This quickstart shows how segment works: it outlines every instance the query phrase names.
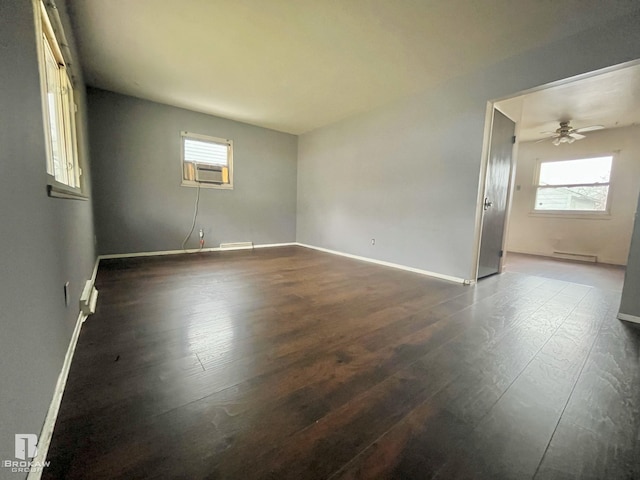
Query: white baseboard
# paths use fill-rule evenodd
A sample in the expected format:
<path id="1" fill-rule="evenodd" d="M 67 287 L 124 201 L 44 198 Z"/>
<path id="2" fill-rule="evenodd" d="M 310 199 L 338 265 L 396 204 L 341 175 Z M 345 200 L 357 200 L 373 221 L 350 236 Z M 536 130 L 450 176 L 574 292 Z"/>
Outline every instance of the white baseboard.
<path id="1" fill-rule="evenodd" d="M 62 369 L 58 377 L 52 400 L 46 416 L 44 424 L 39 436 L 37 447 L 37 455 L 32 461 L 37 465 L 41 465 L 45 462 L 52 437 L 63 395 L 80 332 L 81 328 L 86 316 L 80 312 L 66 353 Z M 32 471 L 27 475 L 27 480 L 40 480 L 43 471 Z"/>
<path id="2" fill-rule="evenodd" d="M 91 278 L 91 285 L 95 287 L 95 283 L 99 266 L 100 261 L 101 257 L 99 256 L 97 256 L 95 262 Z"/>
<path id="3" fill-rule="evenodd" d="M 621 320 L 640 324 L 640 317 L 628 314 L 622 313 L 618 313 L 617 318 Z"/>
<path id="4" fill-rule="evenodd" d="M 37 450 L 37 454 L 32 463 L 43 465 L 46 460 L 54 429 L 70 369 L 82 326 L 87 317 L 81 310 L 78 315 L 74 329 L 64 360 L 62 368 L 57 380 L 53 396 L 42 429 L 38 438 Z M 97 256 L 90 281 L 92 287 L 94 286 L 100 260 Z M 32 471 L 27 475 L 27 480 L 40 480 L 43 471 Z"/>
<path id="5" fill-rule="evenodd" d="M 440 279 L 462 284 L 467 285 L 475 284 L 475 281 L 429 271 L 394 263 L 379 260 L 346 253 L 306 244 L 297 242 L 296 244 L 299 246 L 337 255 L 380 265 L 394 268 Z"/>
<path id="6" fill-rule="evenodd" d="M 130 253 L 112 254 L 100 255 L 99 260 L 108 259 L 133 258 L 139 257 L 160 256 L 168 255 L 189 254 L 203 252 L 208 252 L 221 251 L 220 247 L 213 247 L 209 248 L 198 249 L 176 250 L 158 251 L 140 252 Z"/>
<path id="7" fill-rule="evenodd" d="M 240 250 L 280 247 L 298 245 L 294 242 L 288 243 L 262 244 L 253 245 L 253 247 L 248 247 L 244 246 L 236 248 L 224 248 L 214 247 L 199 249 L 175 250 L 160 251 L 140 252 L 133 253 L 113 254 L 99 255 L 98 260 L 107 259 L 134 258 L 139 257 L 158 256 L 184 254 L 188 254 L 204 252 L 222 252 Z"/>
<path id="8" fill-rule="evenodd" d="M 282 243 L 268 244 L 254 245 L 253 247 L 254 249 L 265 248 L 281 247 L 288 246 L 295 246 L 298 244 L 295 242 L 291 242 L 287 243 Z"/>

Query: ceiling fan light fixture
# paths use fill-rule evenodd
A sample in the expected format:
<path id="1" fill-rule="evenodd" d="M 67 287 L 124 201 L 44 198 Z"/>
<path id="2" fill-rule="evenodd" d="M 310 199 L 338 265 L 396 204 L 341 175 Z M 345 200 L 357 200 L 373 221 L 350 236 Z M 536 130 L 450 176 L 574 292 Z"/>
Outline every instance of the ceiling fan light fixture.
<path id="1" fill-rule="evenodd" d="M 570 121 L 561 121 L 560 126 L 551 137 L 544 138 L 536 141 L 538 142 L 546 140 L 551 140 L 552 144 L 556 146 L 560 145 L 562 143 L 567 143 L 571 144 L 578 140 L 586 138 L 587 137 L 580 132 L 588 132 L 596 130 L 604 129 L 604 126 L 600 125 L 594 125 L 575 129 L 570 126 Z M 542 132 L 542 134 L 548 134 L 552 132 Z"/>
<path id="2" fill-rule="evenodd" d="M 575 139 L 569 135 L 561 135 L 557 137 L 552 141 L 553 145 L 557 146 L 563 143 L 569 143 L 569 144 L 573 143 L 576 139 Z"/>

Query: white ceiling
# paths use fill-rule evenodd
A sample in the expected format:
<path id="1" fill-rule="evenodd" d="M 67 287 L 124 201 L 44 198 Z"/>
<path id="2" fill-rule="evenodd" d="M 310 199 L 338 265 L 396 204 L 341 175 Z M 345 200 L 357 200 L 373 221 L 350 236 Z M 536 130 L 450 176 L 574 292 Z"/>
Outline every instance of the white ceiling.
<path id="1" fill-rule="evenodd" d="M 519 141 L 529 141 L 549 137 L 542 132 L 556 131 L 560 121 L 571 121 L 571 127 L 578 128 L 594 125 L 601 125 L 608 129 L 640 124 L 640 64 L 638 64 L 562 84 L 496 103 L 503 112 L 519 123 Z"/>
<path id="2" fill-rule="evenodd" d="M 296 134 L 302 133 L 429 87 L 472 70 L 569 35 L 638 7 L 634 0 L 517 0 L 239 0 L 68 0 L 86 80 L 93 86 Z"/>

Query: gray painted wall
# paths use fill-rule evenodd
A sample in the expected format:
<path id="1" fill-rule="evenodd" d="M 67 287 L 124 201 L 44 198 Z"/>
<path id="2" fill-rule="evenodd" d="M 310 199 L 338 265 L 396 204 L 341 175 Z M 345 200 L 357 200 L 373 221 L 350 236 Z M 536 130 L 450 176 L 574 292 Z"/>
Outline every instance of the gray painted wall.
<path id="1" fill-rule="evenodd" d="M 199 214 L 195 233 L 187 247 L 197 248 L 197 230 L 203 227 L 207 247 L 217 246 L 222 242 L 252 241 L 256 244 L 295 242 L 296 200 L 296 169 L 297 141 L 296 136 L 101 90 L 88 89 L 89 119 L 94 180 L 96 225 L 99 253 L 104 254 L 178 250 L 191 225 L 196 195 L 196 188 L 181 187 L 180 132 L 184 131 L 231 139 L 234 143 L 234 190 L 201 189 Z"/>
<path id="2" fill-rule="evenodd" d="M 635 218 L 634 230 L 633 230 L 630 250 L 627 265 L 620 309 L 620 313 L 634 316 L 640 318 L 640 220 L 639 216 L 640 208 L 640 199 L 639 197 Z"/>
<path id="3" fill-rule="evenodd" d="M 474 267 L 476 208 L 487 101 L 511 95 L 523 90 L 640 57 L 640 10 L 635 13 L 546 46 L 509 59 L 402 101 L 303 135 L 299 138 L 297 236 L 299 242 L 463 278 L 471 278 Z M 375 246 L 371 245 L 371 238 L 376 238 Z"/>
<path id="4" fill-rule="evenodd" d="M 0 338 L 0 460 L 14 460 L 14 433 L 40 433 L 78 314 L 78 300 L 84 283 L 91 275 L 95 260 L 91 202 L 49 198 L 46 193 L 46 159 L 34 20 L 31 2 L 24 0 L 1 0 L 0 8 L 0 151 Z M 79 147 L 86 182 L 89 174 L 86 140 L 84 88 L 80 77 L 76 95 L 79 108 Z M 64 2 L 57 0 L 68 40 L 72 39 Z M 63 286 L 66 281 L 70 281 L 72 304 L 67 308 L 64 303 Z M 14 474 L 0 467 L 0 478 L 24 478 L 26 474 Z"/>

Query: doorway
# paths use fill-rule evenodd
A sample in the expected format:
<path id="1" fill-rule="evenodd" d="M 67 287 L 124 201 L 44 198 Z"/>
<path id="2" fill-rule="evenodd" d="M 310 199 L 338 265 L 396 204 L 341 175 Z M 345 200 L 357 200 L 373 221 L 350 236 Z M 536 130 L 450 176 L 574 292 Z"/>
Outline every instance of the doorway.
<path id="1" fill-rule="evenodd" d="M 543 86 L 512 97 L 488 103 L 487 127 L 481 186 L 478 197 L 476 232 L 476 267 L 473 278 L 479 279 L 504 271 L 510 252 L 535 256 L 544 261 L 560 258 L 584 258 L 600 264 L 624 265 L 627 259 L 635 211 L 635 201 L 640 191 L 640 145 L 634 140 L 640 136 L 640 61 L 629 63 Z M 613 156 L 610 183 L 589 186 L 569 191 L 572 185 L 546 185 L 540 175 L 540 164 L 559 166 L 561 161 L 607 156 Z M 515 123 L 516 141 L 512 151 L 511 174 L 496 174 L 496 153 L 500 148 L 497 143 L 505 126 L 503 117 Z M 565 206 L 555 211 L 537 201 L 546 193 L 560 193 L 563 187 L 566 198 L 571 197 L 571 207 Z M 576 139 L 557 138 L 562 122 L 582 132 L 575 134 Z M 607 202 L 595 208 L 588 189 L 606 192 Z M 495 196 L 505 199 L 503 204 L 491 199 Z M 498 179 L 500 185 L 497 193 L 494 184 Z M 574 183 L 589 182 L 575 179 Z M 584 198 L 572 198 L 579 194 Z"/>

